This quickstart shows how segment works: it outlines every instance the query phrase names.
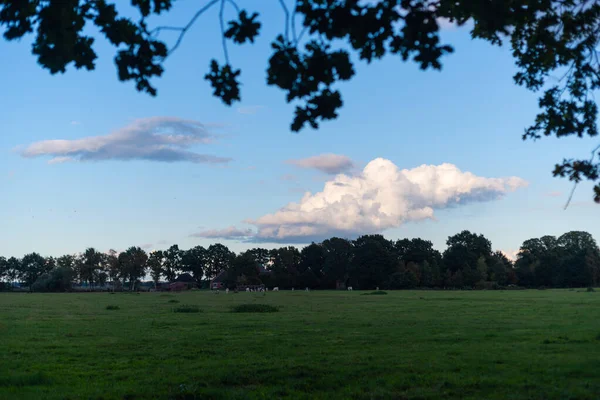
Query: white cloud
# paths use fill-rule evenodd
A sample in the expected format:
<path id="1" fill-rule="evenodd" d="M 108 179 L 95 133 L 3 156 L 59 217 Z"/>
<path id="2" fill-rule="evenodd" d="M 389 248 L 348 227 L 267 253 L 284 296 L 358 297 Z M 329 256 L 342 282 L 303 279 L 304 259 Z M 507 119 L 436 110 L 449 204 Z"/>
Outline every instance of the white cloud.
<path id="1" fill-rule="evenodd" d="M 302 159 L 294 159 L 286 161 L 286 163 L 294 165 L 301 168 L 310 169 L 315 169 L 328 174 L 337 174 L 350 171 L 354 167 L 354 163 L 348 156 L 334 154 L 328 153 Z"/>
<path id="2" fill-rule="evenodd" d="M 71 120 L 71 125 L 80 125 L 81 123 L 81 122 L 73 120 L 72 122 Z"/>
<path id="3" fill-rule="evenodd" d="M 517 260 L 517 256 L 519 252 L 519 250 L 509 249 L 505 250 L 500 250 L 500 252 L 510 260 L 512 261 L 516 261 Z"/>
<path id="4" fill-rule="evenodd" d="M 245 239 L 253 236 L 254 232 L 250 229 L 239 229 L 234 226 L 229 227 L 221 230 L 215 229 L 211 230 L 207 230 L 192 234 L 189 236 L 201 238 L 220 239 Z"/>
<path id="5" fill-rule="evenodd" d="M 153 248 L 153 244 L 149 243 L 145 244 L 140 245 L 141 248 L 145 250 L 151 249 Z"/>
<path id="6" fill-rule="evenodd" d="M 194 145 L 210 143 L 214 141 L 214 136 L 208 133 L 202 124 L 196 121 L 170 117 L 154 117 L 137 120 L 127 126 L 107 135 L 87 137 L 73 140 L 47 140 L 33 143 L 21 152 L 22 156 L 28 158 L 47 156 L 53 156 L 49 163 L 58 163 L 70 161 L 138 160 L 144 160 L 164 162 L 221 163 L 227 163 L 230 159 L 211 155 L 199 154 L 188 149 Z"/>
<path id="7" fill-rule="evenodd" d="M 408 170 L 401 170 L 389 160 L 378 158 L 369 163 L 360 175 L 352 176 L 341 174 L 326 182 L 323 191 L 313 194 L 307 192 L 298 203 L 291 203 L 276 212 L 246 222 L 256 226 L 257 232 L 252 240 L 259 241 L 294 242 L 305 243 L 314 240 L 320 240 L 334 235 L 343 236 L 354 236 L 367 233 L 381 232 L 387 229 L 398 227 L 408 221 L 430 219 L 434 218 L 434 209 L 441 209 L 474 202 L 495 200 L 529 184 L 519 177 L 495 178 L 480 177 L 468 172 L 463 172 L 453 164 L 424 165 Z M 248 232 L 243 237 L 250 236 Z"/>

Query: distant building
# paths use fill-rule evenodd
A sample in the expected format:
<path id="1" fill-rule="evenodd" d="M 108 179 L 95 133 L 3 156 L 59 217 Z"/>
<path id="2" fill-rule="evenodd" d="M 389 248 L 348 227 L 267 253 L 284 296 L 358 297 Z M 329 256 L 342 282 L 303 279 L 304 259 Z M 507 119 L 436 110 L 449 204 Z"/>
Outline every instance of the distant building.
<path id="1" fill-rule="evenodd" d="M 180 282 L 191 283 L 195 283 L 195 281 L 191 274 L 187 273 L 183 273 L 183 274 L 178 275 L 174 282 Z"/>
<path id="2" fill-rule="evenodd" d="M 215 278 L 211 280 L 210 287 L 211 290 L 216 290 L 225 288 L 225 281 L 227 278 L 227 271 L 221 271 Z"/>
<path id="3" fill-rule="evenodd" d="M 188 283 L 184 282 L 174 282 L 168 285 L 170 291 L 178 291 L 187 290 L 188 288 Z"/>

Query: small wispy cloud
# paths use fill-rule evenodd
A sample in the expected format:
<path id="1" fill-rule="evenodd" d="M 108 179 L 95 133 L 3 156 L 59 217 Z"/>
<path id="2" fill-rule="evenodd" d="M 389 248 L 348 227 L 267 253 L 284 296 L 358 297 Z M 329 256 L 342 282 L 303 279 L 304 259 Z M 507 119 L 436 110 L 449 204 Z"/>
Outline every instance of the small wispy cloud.
<path id="1" fill-rule="evenodd" d="M 63 156 L 59 157 L 55 157 L 49 160 L 48 163 L 49 164 L 60 164 L 62 163 L 76 161 L 74 158 L 66 156 Z"/>
<path id="2" fill-rule="evenodd" d="M 222 239 L 226 240 L 231 239 L 243 240 L 254 236 L 255 232 L 251 229 L 239 229 L 234 226 L 229 227 L 224 229 L 215 229 L 207 230 L 195 233 L 190 235 L 192 237 L 212 239 Z"/>
<path id="3" fill-rule="evenodd" d="M 145 250 L 151 249 L 153 248 L 153 244 L 149 243 L 144 244 L 140 245 L 141 248 Z"/>
<path id="4" fill-rule="evenodd" d="M 15 171 L 13 170 L 9 170 L 8 173 L 8 178 L 13 178 L 15 174 Z"/>
<path id="5" fill-rule="evenodd" d="M 160 162 L 182 162 L 220 164 L 228 163 L 232 159 L 212 155 L 200 154 L 190 150 L 191 146 L 213 143 L 216 137 L 209 133 L 200 122 L 172 117 L 154 117 L 137 120 L 127 126 L 107 135 L 86 137 L 81 139 L 69 140 L 46 140 L 33 143 L 20 152 L 23 157 L 30 158 L 49 156 L 53 157 L 49 163 L 53 164 L 74 161 L 95 161 L 118 160 L 122 161 L 141 160 Z"/>
<path id="6" fill-rule="evenodd" d="M 156 243 L 160 245 L 165 245 L 170 243 L 169 241 L 165 240 L 160 240 Z"/>
<path id="7" fill-rule="evenodd" d="M 332 175 L 347 172 L 354 168 L 355 164 L 348 156 L 328 153 L 301 159 L 295 159 L 287 160 L 286 163 L 305 169 L 315 169 L 321 172 Z"/>
<path id="8" fill-rule="evenodd" d="M 73 121 L 70 122 L 70 124 L 75 126 L 76 125 L 81 125 L 81 122 L 73 120 Z"/>
<path id="9" fill-rule="evenodd" d="M 260 105 L 259 105 L 256 105 L 252 106 L 246 106 L 238 107 L 237 110 L 238 113 L 246 115 L 253 115 L 257 113 L 262 109 L 265 107 Z"/>

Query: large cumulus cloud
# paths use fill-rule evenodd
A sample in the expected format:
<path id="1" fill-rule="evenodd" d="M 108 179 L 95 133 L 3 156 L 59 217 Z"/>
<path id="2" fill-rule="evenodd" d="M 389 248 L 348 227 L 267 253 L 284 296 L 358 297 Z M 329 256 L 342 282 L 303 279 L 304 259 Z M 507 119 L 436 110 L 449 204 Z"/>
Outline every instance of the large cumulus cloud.
<path id="1" fill-rule="evenodd" d="M 527 182 L 517 177 L 491 178 L 477 176 L 469 172 L 463 172 L 455 165 L 446 163 L 439 165 L 424 165 L 411 169 L 401 169 L 389 160 L 378 158 L 371 161 L 358 176 L 339 174 L 326 183 L 322 191 L 315 193 L 306 192 L 300 201 L 289 204 L 277 211 L 245 222 L 254 225 L 256 229 L 250 240 L 270 242 L 304 243 L 329 237 L 333 235 L 353 237 L 361 234 L 379 232 L 400 226 L 406 222 L 433 218 L 434 210 L 476 202 L 498 200 L 508 193 L 527 186 Z M 250 237 L 248 231 L 244 231 L 244 238 Z"/>

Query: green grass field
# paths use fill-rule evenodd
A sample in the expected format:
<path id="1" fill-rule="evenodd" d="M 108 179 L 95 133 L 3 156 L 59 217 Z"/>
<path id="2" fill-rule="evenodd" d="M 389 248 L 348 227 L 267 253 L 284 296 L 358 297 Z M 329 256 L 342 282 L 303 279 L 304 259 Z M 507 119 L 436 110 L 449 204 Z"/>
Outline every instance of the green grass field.
<path id="1" fill-rule="evenodd" d="M 0 294 L 0 399 L 338 399 L 600 399 L 600 293 L 561 290 L 531 291 L 481 292 L 401 291 L 379 296 L 365 296 L 358 292 L 302 292 L 214 294 L 205 292 L 126 294 L 91 293 L 87 294 Z M 277 313 L 232 313 L 232 306 L 246 303 L 267 304 L 281 307 Z M 173 312 L 179 306 L 197 306 L 200 312 Z"/>

